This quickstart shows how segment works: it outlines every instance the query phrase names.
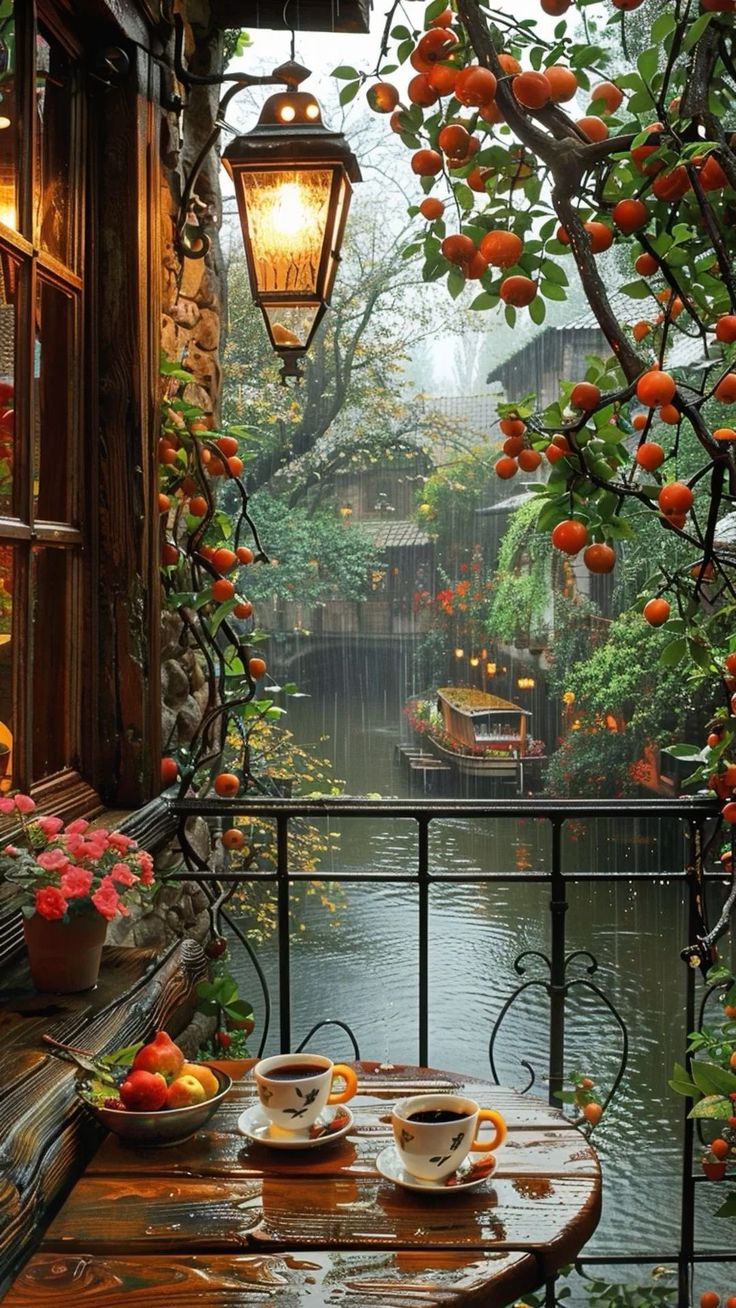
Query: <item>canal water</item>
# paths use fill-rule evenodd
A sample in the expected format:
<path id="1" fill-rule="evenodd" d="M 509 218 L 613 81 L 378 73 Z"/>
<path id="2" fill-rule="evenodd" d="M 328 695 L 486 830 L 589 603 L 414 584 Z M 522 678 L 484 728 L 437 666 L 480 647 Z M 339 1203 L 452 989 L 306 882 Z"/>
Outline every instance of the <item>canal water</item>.
<path id="1" fill-rule="evenodd" d="M 593 976 L 586 972 L 587 956 L 571 963 L 567 978 L 591 982 L 601 994 L 580 983 L 573 987 L 567 1017 L 567 1070 L 591 1076 L 604 1097 L 616 1076 L 622 1050 L 622 1032 L 610 1006 L 620 1015 L 629 1039 L 629 1061 L 619 1091 L 594 1138 L 604 1166 L 604 1213 L 590 1252 L 653 1252 L 659 1262 L 678 1245 L 682 1102 L 666 1085 L 675 1061 L 683 1058 L 685 971 L 678 954 L 688 935 L 680 888 L 666 876 L 683 865 L 684 846 L 679 832 L 604 820 L 566 825 L 563 848 L 564 868 L 602 878 L 570 886 L 566 921 L 568 954 L 588 950 L 599 965 Z M 492 869 L 509 876 L 505 883 L 437 886 L 432 889 L 430 931 L 430 1064 L 489 1077 L 489 1037 L 506 999 L 525 981 L 548 976 L 542 959 L 531 958 L 523 977 L 513 967 L 522 951 L 550 952 L 549 885 L 520 881 L 521 872 L 550 870 L 550 831 L 531 811 L 529 818 L 488 823 L 473 820 L 433 822 L 430 850 L 432 871 L 456 874 Z M 299 886 L 293 899 L 292 996 L 294 1047 L 319 1020 L 334 1019 L 350 1024 L 363 1057 L 395 1062 L 417 1062 L 417 900 L 413 886 L 368 883 L 325 890 L 334 912 Z M 363 651 L 332 666 L 305 661 L 297 678 L 309 697 L 290 701 L 288 725 L 301 743 L 334 760 L 334 772 L 351 795 L 421 795 L 395 757 L 409 677 Z M 496 1063 L 499 1080 L 523 1089 L 534 1070 L 536 1091 L 546 1096 L 547 997 L 541 984 L 528 987 L 507 1013 L 497 1044 Z M 339 834 L 339 851 L 323 862 L 319 876 L 328 882 L 331 868 L 408 873 L 416 867 L 416 830 L 410 821 L 384 822 L 359 819 L 331 825 Z M 716 1247 L 730 1244 L 729 1224 L 711 1217 L 724 1197 L 723 1186 L 699 1185 L 702 1238 Z M 351 1046 L 341 1029 L 327 1028 L 309 1043 L 336 1058 L 351 1056 Z M 272 938 L 257 950 L 274 998 L 277 992 L 277 947 Z M 263 1010 L 253 975 L 245 969 L 240 982 L 262 1025 Z M 274 1008 L 266 1053 L 278 1049 L 278 1008 Z M 652 882 L 630 882 L 625 873 L 651 871 Z M 617 885 L 603 879 L 607 873 L 625 877 Z"/>

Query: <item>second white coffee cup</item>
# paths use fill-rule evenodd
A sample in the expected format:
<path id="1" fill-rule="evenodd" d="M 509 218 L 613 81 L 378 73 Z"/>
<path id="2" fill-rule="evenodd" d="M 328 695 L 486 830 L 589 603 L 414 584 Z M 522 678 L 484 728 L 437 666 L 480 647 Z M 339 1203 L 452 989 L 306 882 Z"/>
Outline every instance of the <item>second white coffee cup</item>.
<path id="1" fill-rule="evenodd" d="M 458 1094 L 433 1093 L 413 1096 L 398 1102 L 392 1114 L 392 1126 L 396 1147 L 405 1171 L 422 1180 L 443 1180 L 459 1167 L 471 1151 L 490 1151 L 501 1145 L 506 1135 L 505 1121 L 497 1111 L 480 1107 L 476 1101 Z M 481 1139 L 477 1132 L 485 1120 L 493 1124 L 494 1132 L 491 1137 Z"/>

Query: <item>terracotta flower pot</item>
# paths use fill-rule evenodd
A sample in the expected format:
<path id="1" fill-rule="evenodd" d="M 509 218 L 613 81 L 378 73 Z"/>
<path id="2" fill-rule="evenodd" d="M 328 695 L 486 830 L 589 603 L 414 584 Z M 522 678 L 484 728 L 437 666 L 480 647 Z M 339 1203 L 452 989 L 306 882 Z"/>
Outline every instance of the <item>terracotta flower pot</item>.
<path id="1" fill-rule="evenodd" d="M 23 926 L 31 977 L 37 990 L 45 992 L 73 993 L 94 987 L 98 978 L 102 951 L 107 929 L 107 920 L 97 911 L 74 918 L 68 922 L 47 919 L 37 913 L 29 918 L 24 918 Z"/>

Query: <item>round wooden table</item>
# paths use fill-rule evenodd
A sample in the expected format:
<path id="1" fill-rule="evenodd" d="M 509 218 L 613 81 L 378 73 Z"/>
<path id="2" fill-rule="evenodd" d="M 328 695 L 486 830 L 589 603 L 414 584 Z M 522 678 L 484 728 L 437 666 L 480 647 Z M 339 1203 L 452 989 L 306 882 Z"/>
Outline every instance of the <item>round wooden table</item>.
<path id="1" fill-rule="evenodd" d="M 580 1132 L 543 1101 L 470 1077 L 430 1069 L 358 1062 L 359 1092 L 349 1105 L 355 1116 L 354 1128 L 343 1138 L 309 1151 L 277 1151 L 248 1141 L 237 1131 L 238 1116 L 255 1101 L 251 1079 L 240 1080 L 210 1123 L 190 1140 L 169 1148 L 133 1149 L 108 1136 L 51 1224 L 39 1249 L 18 1275 L 2 1308 L 30 1308 L 73 1299 L 76 1308 L 149 1308 L 153 1302 L 209 1308 L 295 1307 L 407 1308 L 411 1305 L 472 1305 L 501 1308 L 571 1262 L 594 1231 L 600 1213 L 600 1171 L 595 1152 Z M 456 1089 L 503 1113 L 509 1128 L 495 1174 L 468 1192 L 425 1196 L 398 1187 L 378 1174 L 374 1159 L 392 1139 L 389 1118 L 392 1103 L 408 1094 Z"/>

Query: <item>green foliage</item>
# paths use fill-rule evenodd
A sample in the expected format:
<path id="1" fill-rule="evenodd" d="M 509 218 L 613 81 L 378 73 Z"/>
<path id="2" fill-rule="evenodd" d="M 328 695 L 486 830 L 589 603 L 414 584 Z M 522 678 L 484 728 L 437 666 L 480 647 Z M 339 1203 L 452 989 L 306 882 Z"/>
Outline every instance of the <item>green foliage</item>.
<path id="1" fill-rule="evenodd" d="M 474 446 L 466 452 L 437 467 L 427 479 L 418 495 L 418 521 L 421 527 L 432 535 L 436 542 L 437 556 L 447 571 L 452 572 L 463 552 L 474 540 L 477 533 L 474 517 L 475 510 L 488 502 L 494 488 L 492 470 L 497 453 L 486 444 Z"/>
<path id="2" fill-rule="evenodd" d="M 550 603 L 551 563 L 552 552 L 548 534 L 538 531 L 539 501 L 533 497 L 514 512 L 499 547 L 497 565 L 488 617 L 488 629 L 494 639 L 511 643 L 545 629 Z"/>

